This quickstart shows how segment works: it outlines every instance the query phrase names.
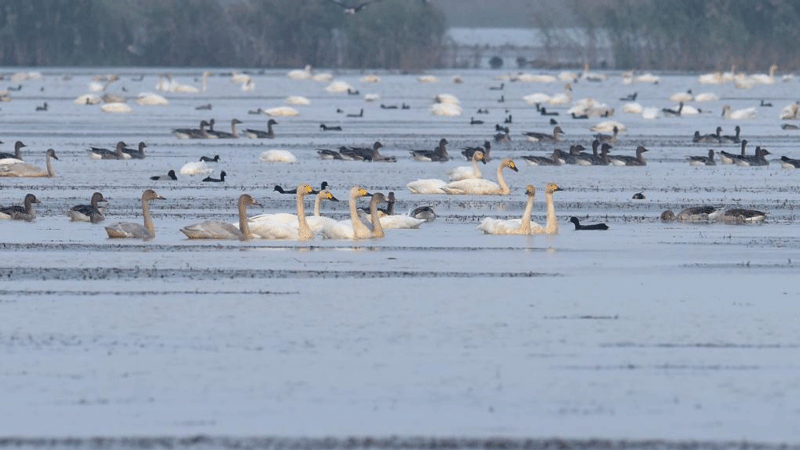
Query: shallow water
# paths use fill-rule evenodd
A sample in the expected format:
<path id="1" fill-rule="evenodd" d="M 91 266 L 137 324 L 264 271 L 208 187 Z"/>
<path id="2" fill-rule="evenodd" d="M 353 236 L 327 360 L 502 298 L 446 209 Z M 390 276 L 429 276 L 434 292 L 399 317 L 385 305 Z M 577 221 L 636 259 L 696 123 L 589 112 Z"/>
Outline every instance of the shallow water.
<path id="1" fill-rule="evenodd" d="M 800 442 L 800 342 L 797 331 L 800 293 L 793 283 L 800 255 L 797 172 L 779 167 L 689 167 L 686 156 L 707 154 L 707 144 L 691 144 L 692 132 L 711 133 L 718 124 L 730 135 L 737 123 L 750 144 L 768 147 L 773 157 L 800 157 L 795 132 L 779 128 L 778 111 L 795 97 L 796 81 L 740 91 L 730 86 L 699 86 L 694 75 L 663 75 L 661 84 L 623 86 L 616 73 L 604 83 L 576 83 L 573 98 L 594 97 L 617 109 L 614 119 L 628 127 L 612 152 L 631 155 L 638 144 L 649 148 L 647 167 L 530 167 L 517 157 L 520 173 L 505 173 L 513 192 L 507 197 L 409 195 L 404 184 L 419 178 L 445 178 L 445 170 L 467 162 L 418 163 L 406 151 L 431 148 L 445 136 L 452 156 L 491 137 L 508 110 L 514 117 L 511 144 L 497 145 L 483 175 L 492 179 L 500 157 L 550 153 L 554 146 L 524 142 L 521 131 L 550 131 L 551 126 L 520 98 L 534 92 L 559 93 L 561 86 L 507 82 L 500 105 L 492 71 L 463 72 L 464 84 L 451 84 L 449 71 L 435 84 L 419 84 L 413 75 L 383 74 L 379 85 L 361 84 L 357 72 L 336 75 L 361 90 L 361 96 L 327 94 L 322 83 L 289 80 L 283 71 L 254 75 L 256 92 L 245 93 L 223 76 L 212 77 L 204 94 L 166 94 L 170 106 L 138 106 L 128 115 L 111 115 L 71 101 L 87 91 L 88 70 L 44 70 L 44 80 L 27 82 L 11 103 L 0 103 L 2 152 L 23 139 L 26 160 L 41 166 L 46 148 L 57 150 L 56 179 L 0 178 L 0 204 L 18 203 L 30 191 L 42 200 L 35 223 L 0 222 L 0 245 L 7 260 L 0 264 L 0 436 L 179 436 L 199 434 L 235 436 L 430 436 L 643 439 Z M 178 229 L 207 219 L 236 221 L 235 198 L 248 191 L 270 211 L 292 211 L 295 199 L 272 192 L 272 186 L 327 180 L 341 200 L 355 182 L 372 191 L 397 192 L 399 212 L 423 203 L 433 205 L 440 217 L 416 230 L 389 230 L 384 240 L 288 242 L 188 241 Z M 141 191 L 152 186 L 167 199 L 151 204 L 158 234 L 152 241 L 107 239 L 101 225 L 70 223 L 64 212 L 99 190 L 110 200 L 106 222 L 139 221 Z M 169 132 L 214 116 L 221 131 L 233 116 L 245 122 L 240 128 L 265 129 L 267 117 L 246 114 L 251 109 L 281 106 L 286 95 L 304 95 L 312 101 L 297 118 L 278 117 L 275 140 L 178 140 Z M 521 215 L 526 183 L 538 187 L 534 221 L 544 222 L 544 184 L 553 181 L 566 190 L 555 194 L 561 230 L 557 236 L 484 236 L 474 228 L 482 217 Z M 660 211 L 702 204 L 740 206 L 770 213 L 763 226 L 659 223 Z M 649 121 L 622 112 L 619 98 L 636 91 L 643 106 L 673 107 L 667 96 L 687 89 L 717 93 L 722 100 L 694 105 L 713 113 Z M 175 182 L 151 182 L 148 178 L 216 153 L 223 160 L 213 168 L 228 172 L 227 183 L 208 185 L 186 176 Z M 370 144 L 377 139 L 385 145 L 382 154 L 399 158 L 394 164 L 318 160 L 315 149 Z M 85 154 L 89 145 L 111 148 L 119 140 L 148 142 L 148 157 L 140 161 L 94 161 Z M 109 91 L 131 95 L 154 90 L 157 71 L 124 69 Z M 459 96 L 466 113 L 456 118 L 431 117 L 428 108 L 439 92 Z M 559 118 L 566 142 L 587 144 L 595 121 Z M 724 103 L 736 109 L 757 105 L 763 97 L 776 107 L 760 107 L 758 118 L 734 123 L 718 116 Z M 260 163 L 258 154 L 270 148 L 291 150 L 298 164 Z M 568 216 L 610 224 L 608 232 L 574 232 Z M 346 218 L 347 203 L 324 203 L 323 214 Z M 175 78 L 189 84 L 200 73 L 181 70 Z M 410 110 L 382 110 L 379 103 L 412 105 Z M 336 108 L 353 113 L 364 107 L 364 118 L 345 118 Z M 318 124 L 341 125 L 343 132 L 321 132 Z M 381 94 L 378 103 L 364 103 L 365 93 Z M 470 115 L 486 121 L 484 126 L 468 126 Z M 213 111 L 196 111 L 193 107 L 212 102 Z M 635 192 L 645 192 L 646 200 L 632 201 Z M 711 147 L 736 152 L 737 145 Z M 48 112 L 34 111 L 45 100 Z M 485 106 L 490 115 L 472 114 Z"/>

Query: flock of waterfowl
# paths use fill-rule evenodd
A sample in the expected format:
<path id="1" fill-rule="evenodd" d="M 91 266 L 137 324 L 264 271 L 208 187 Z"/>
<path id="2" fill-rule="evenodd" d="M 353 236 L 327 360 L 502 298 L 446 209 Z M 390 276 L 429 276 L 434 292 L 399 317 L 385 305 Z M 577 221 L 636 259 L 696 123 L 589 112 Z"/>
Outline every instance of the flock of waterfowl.
<path id="1" fill-rule="evenodd" d="M 326 184 L 317 192 L 309 184 L 301 184 L 290 193 L 296 195 L 296 214 L 281 213 L 247 216 L 247 207 L 260 204 L 251 194 L 242 194 L 238 201 L 238 222 L 206 221 L 179 229 L 190 239 L 254 239 L 309 240 L 319 236 L 330 239 L 362 239 L 383 237 L 385 229 L 417 227 L 436 216 L 431 207 L 423 205 L 407 215 L 394 214 L 395 194 L 371 193 L 357 185 L 349 190 L 350 220 L 338 221 L 321 215 L 321 202 L 337 200 Z M 548 117 L 553 131 L 524 131 L 520 135 L 537 150 L 549 145 L 544 154 L 517 155 L 530 166 L 646 166 L 645 153 L 650 150 L 643 145 L 633 143 L 633 154 L 616 154 L 615 145 L 629 146 L 620 134 L 626 131 L 625 125 L 615 120 L 605 120 L 589 128 L 595 133 L 588 142 L 571 142 L 568 150 L 557 149 L 571 128 L 558 120 L 578 121 L 592 117 L 609 118 L 615 115 L 614 108 L 592 99 L 572 100 L 573 82 L 603 82 L 607 76 L 586 71 L 582 74 L 563 73 L 558 76 L 521 74 L 503 77 L 500 86 L 491 86 L 489 90 L 504 91 L 507 82 L 566 82 L 563 93 L 551 95 L 540 93 L 526 95 L 523 100 L 536 108 L 537 114 Z M 520 172 L 513 158 L 504 156 L 496 167 L 494 180 L 485 178 L 480 166 L 492 160 L 491 151 L 512 141 L 513 116 L 506 110 L 502 125 L 495 124 L 495 135 L 487 135 L 482 145 L 464 147 L 460 153 L 471 165 L 448 168 L 445 172 L 447 179 L 427 178 L 408 182 L 406 187 L 411 194 L 460 196 L 467 195 L 507 196 L 515 192 L 505 179 L 505 169 Z M 708 135 L 696 130 L 691 139 L 693 144 L 738 145 L 739 153 L 709 149 L 708 154 L 688 157 L 691 166 L 712 166 L 718 163 L 745 166 L 769 165 L 768 149 L 757 145 L 753 154 L 747 154 L 748 140 L 741 137 L 743 127 L 735 125 L 735 134 L 725 135 L 721 126 Z M 543 226 L 531 220 L 536 189 L 532 184 L 525 187 L 525 208 L 520 219 L 484 218 L 477 228 L 487 234 L 553 234 L 559 232 L 553 194 L 562 190 L 555 182 L 544 187 L 546 222 Z M 247 128 L 243 133 L 236 127 L 244 122 L 236 118 L 230 120 L 231 132 L 216 130 L 214 118 L 200 121 L 198 128 L 173 128 L 171 133 L 179 139 L 275 139 L 276 116 L 292 117 L 300 113 L 290 105 L 247 112 L 269 116 L 265 129 Z M 679 102 L 677 107 L 646 108 L 637 103 L 638 92 L 624 97 L 623 113 L 640 113 L 645 120 L 656 116 L 677 117 L 705 113 L 687 103 L 718 100 L 714 93 L 693 94 L 691 89 L 671 95 L 669 100 Z M 666 221 L 721 221 L 731 223 L 762 222 L 767 214 L 754 210 L 701 206 L 686 209 L 677 214 L 667 211 L 660 218 Z M 0 177 L 55 177 L 52 160 L 59 160 L 54 149 L 45 151 L 45 170 L 25 162 L 22 153 L 25 143 L 16 140 L 13 153 L 0 153 Z M 119 223 L 105 227 L 110 238 L 152 238 L 156 235 L 148 202 L 164 198 L 152 189 L 146 189 L 141 197 L 143 223 Z M 319 159 L 395 163 L 399 157 L 380 154 L 385 145 L 376 140 L 371 147 L 343 145 L 335 149 L 317 148 Z M 220 162 L 220 155 L 202 157 L 164 174 L 150 176 L 153 182 L 177 181 L 179 175 L 210 175 L 201 181 L 224 183 L 227 173 L 222 169 L 218 178 L 211 176 L 211 164 Z M 145 159 L 147 143 L 141 142 L 133 149 L 120 140 L 113 149 L 92 146 L 86 150 L 91 159 L 118 160 Z M 72 220 L 99 223 L 105 219 L 105 197 L 96 191 L 89 203 L 73 207 L 66 213 Z M 448 139 L 443 136 L 432 150 L 406 149 L 411 160 L 421 162 L 447 162 L 453 159 L 447 151 Z M 35 194 L 27 194 L 22 205 L 1 208 L 0 218 L 31 221 L 36 217 L 34 205 L 40 203 Z M 89 105 L 104 103 L 111 106 L 103 112 L 129 112 L 124 98 L 107 93 L 101 97 L 96 94 L 81 95 L 74 103 Z M 464 111 L 458 99 L 449 93 L 436 96 L 429 112 L 435 116 L 459 116 Z M 192 93 L 206 90 L 209 72 L 203 72 L 202 88 L 178 83 L 170 77 L 159 77 L 157 89 L 171 93 Z M 272 163 L 292 163 L 298 160 L 289 150 L 273 149 L 262 152 L 259 160 Z M 721 115 L 723 119 L 746 120 L 759 114 L 755 107 L 736 110 L 724 104 Z M 774 67 L 766 77 L 732 78 L 739 88 L 774 82 Z M 167 105 L 169 100 L 157 94 L 141 93 L 135 101 L 140 105 Z M 94 79 L 88 88 L 93 92 L 102 93 L 120 77 L 108 76 Z M 346 83 L 333 81 L 326 92 L 359 95 L 358 91 Z M 659 77 L 623 74 L 624 85 L 639 82 L 658 83 Z M 246 75 L 233 73 L 230 80 L 241 84 L 244 91 L 255 89 L 253 79 Z M 798 103 L 793 103 L 781 110 L 781 120 L 798 119 Z M 606 230 L 606 224 L 582 225 L 577 217 L 570 217 L 577 230 Z M 317 78 L 308 67 L 302 71 L 291 71 L 288 77 L 294 80 Z M 306 217 L 303 200 L 310 194 L 315 194 L 314 214 Z M 729 81 L 724 75 L 711 77 L 704 75 L 698 79 L 701 84 L 723 83 Z M 800 168 L 800 160 L 782 155 L 780 162 L 786 168 Z M 310 100 L 299 96 L 289 96 L 286 102 L 291 105 L 307 105 Z M 320 123 L 321 132 L 342 132 L 343 126 Z M 368 208 L 358 208 L 358 199 L 370 197 Z M 380 83 L 378 76 L 364 76 L 363 83 Z M 419 77 L 421 83 L 439 82 L 434 76 Z M 480 126 L 486 121 L 470 117 L 469 126 Z M 346 117 L 364 118 L 364 108 Z M 363 98 L 368 102 L 379 99 L 379 95 L 369 94 Z M 212 110 L 211 103 L 194 108 L 198 110 Z M 395 105 L 381 104 L 381 109 L 400 109 Z M 319 81 L 331 81 L 327 74 L 319 74 Z M 488 114 L 488 108 L 479 108 L 476 114 Z M 772 106 L 762 100 L 759 108 Z M 48 111 L 46 103 L 36 111 Z M 8 92 L 3 92 L 3 99 L 10 100 Z M 565 111 L 556 110 L 562 106 L 571 106 Z M 459 77 L 452 80 L 458 84 L 464 81 Z M 506 102 L 505 94 L 497 101 Z M 289 190 L 275 190 L 286 195 Z M 404 101 L 401 109 L 409 109 Z"/>

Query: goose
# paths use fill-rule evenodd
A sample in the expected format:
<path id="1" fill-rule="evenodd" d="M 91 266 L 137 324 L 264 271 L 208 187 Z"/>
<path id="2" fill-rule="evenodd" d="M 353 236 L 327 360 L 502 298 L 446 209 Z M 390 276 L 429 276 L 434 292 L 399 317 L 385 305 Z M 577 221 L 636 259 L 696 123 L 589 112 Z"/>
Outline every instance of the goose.
<path id="1" fill-rule="evenodd" d="M 495 142 L 502 143 L 506 143 L 511 141 L 510 135 L 510 131 L 509 127 L 503 127 L 501 132 L 498 133 L 494 135 L 494 138 Z"/>
<path id="2" fill-rule="evenodd" d="M 765 166 L 769 164 L 769 161 L 766 160 L 765 156 L 771 154 L 766 148 L 757 147 L 755 151 L 755 155 L 746 155 L 740 158 L 735 160 L 736 165 L 745 167 L 754 166 Z"/>
<path id="3" fill-rule="evenodd" d="M 662 109 L 662 113 L 663 113 L 665 117 L 680 117 L 684 107 L 684 104 L 681 100 L 677 109 L 663 108 Z"/>
<path id="4" fill-rule="evenodd" d="M 559 149 L 555 149 L 552 157 L 554 161 L 558 165 L 562 165 L 566 164 L 573 165 L 578 163 L 576 157 L 578 153 L 575 146 L 571 146 L 569 153 L 563 151 Z"/>
<path id="5" fill-rule="evenodd" d="M 277 149 L 271 149 L 261 153 L 260 158 L 259 156 L 260 161 L 270 163 L 293 163 L 297 162 L 297 157 L 287 150 Z"/>
<path id="6" fill-rule="evenodd" d="M 105 229 L 109 238 L 128 238 L 151 239 L 155 237 L 155 231 L 149 209 L 149 201 L 157 199 L 165 199 L 150 188 L 142 193 L 142 209 L 144 221 L 144 226 L 136 223 L 116 223 L 106 227 Z"/>
<path id="7" fill-rule="evenodd" d="M 638 146 L 636 150 L 636 157 L 629 156 L 625 156 L 617 155 L 609 158 L 610 163 L 616 166 L 645 166 L 646 162 L 643 157 L 643 153 L 649 151 L 649 150 L 642 146 Z"/>
<path id="8" fill-rule="evenodd" d="M 510 189 L 506 183 L 502 174 L 502 169 L 508 168 L 518 173 L 518 169 L 512 159 L 506 157 L 497 168 L 497 173 L 498 183 L 493 182 L 485 179 L 467 179 L 448 183 L 442 189 L 446 194 L 453 195 L 509 195 Z"/>
<path id="9" fill-rule="evenodd" d="M 173 129 L 172 132 L 177 138 L 182 139 L 200 139 L 217 138 L 216 135 L 209 134 L 206 128 L 210 124 L 204 120 L 200 122 L 200 128 L 198 129 L 185 128 L 179 129 Z"/>
<path id="10" fill-rule="evenodd" d="M 722 143 L 737 143 L 737 144 L 741 142 L 740 136 L 741 128 L 737 125 L 735 128 L 735 135 L 731 136 L 732 135 L 723 135 L 719 136 L 719 142 Z M 719 135 L 721 133 L 721 128 L 717 128 L 720 130 L 717 134 Z"/>
<path id="11" fill-rule="evenodd" d="M 699 102 L 717 101 L 719 98 L 716 94 L 712 93 L 702 93 L 695 96 L 694 101 Z"/>
<path id="12" fill-rule="evenodd" d="M 23 161 L 21 152 L 21 148 L 27 147 L 24 143 L 20 141 L 16 141 L 14 148 L 15 150 L 13 154 L 12 153 L 0 152 L 0 160 L 9 159 L 15 159 L 19 161 Z"/>
<path id="13" fill-rule="evenodd" d="M 641 192 L 637 192 L 639 193 L 635 193 L 632 197 L 633 200 L 643 200 L 646 198 L 644 194 Z"/>
<path id="14" fill-rule="evenodd" d="M 723 164 L 734 164 L 736 160 L 740 159 L 746 155 L 746 146 L 748 142 L 745 138 L 741 142 L 741 151 L 740 155 L 731 154 L 725 151 L 720 151 L 720 159 Z"/>
<path id="15" fill-rule="evenodd" d="M 41 202 L 36 197 L 34 194 L 27 194 L 24 199 L 24 206 L 12 206 L 0 208 L 0 218 L 7 219 L 31 222 L 36 218 L 36 214 L 33 205 Z"/>
<path id="16" fill-rule="evenodd" d="M 103 212 L 98 204 L 101 202 L 107 202 L 107 201 L 100 192 L 95 192 L 91 197 L 89 205 L 77 205 L 72 207 L 67 213 L 71 220 L 73 221 L 97 223 L 102 222 L 105 218 Z"/>
<path id="17" fill-rule="evenodd" d="M 603 134 L 599 133 L 594 136 L 596 140 L 600 143 L 616 143 L 619 131 L 619 127 L 614 127 L 612 135 Z"/>
<path id="18" fill-rule="evenodd" d="M 169 170 L 169 172 L 165 175 L 161 175 L 151 176 L 150 179 L 153 180 L 162 180 L 173 181 L 178 179 L 174 170 Z"/>
<path id="19" fill-rule="evenodd" d="M 574 224 L 576 231 L 583 230 L 608 230 L 609 228 L 606 223 L 601 223 L 589 225 L 581 225 L 578 218 L 573 216 L 574 217 L 570 217 L 570 222 Z"/>
<path id="20" fill-rule="evenodd" d="M 587 119 L 590 117 L 586 114 L 581 114 L 579 115 L 574 112 L 573 111 L 570 115 L 572 119 L 579 120 Z"/>
<path id="21" fill-rule="evenodd" d="M 387 105 L 382 103 L 380 106 L 381 109 L 394 110 L 398 109 L 400 108 L 396 105 Z"/>
<path id="22" fill-rule="evenodd" d="M 782 156 L 781 159 L 781 166 L 784 168 L 794 169 L 795 168 L 800 168 L 800 159 L 793 159 L 789 158 L 786 156 Z"/>
<path id="23" fill-rule="evenodd" d="M 446 150 L 446 146 L 449 142 L 444 138 L 441 138 L 435 150 L 431 151 L 427 150 L 412 150 L 410 153 L 414 160 L 425 162 L 442 162 L 450 160 Z"/>
<path id="24" fill-rule="evenodd" d="M 491 144 L 489 141 L 484 141 L 483 147 L 468 147 L 463 149 L 461 153 L 466 159 L 467 161 L 471 161 L 473 157 L 474 153 L 479 151 L 483 153 L 483 161 L 487 162 L 490 160 Z"/>
<path id="25" fill-rule="evenodd" d="M 604 143 L 601 145 L 599 140 L 595 139 L 592 144 L 593 153 L 589 154 L 581 153 L 575 156 L 576 164 L 584 166 L 594 165 L 598 166 L 603 165 L 601 166 L 609 165 L 611 162 L 608 155 L 611 148 L 613 148 L 610 144 Z M 598 152 L 598 147 L 601 150 Z"/>
<path id="26" fill-rule="evenodd" d="M 309 184 L 300 184 L 297 188 L 296 198 L 297 220 L 293 223 L 283 223 L 266 219 L 254 220 L 247 221 L 253 235 L 263 239 L 278 240 L 294 240 L 307 241 L 313 239 L 314 234 L 309 226 L 305 216 L 304 205 L 304 197 L 314 191 Z"/>
<path id="27" fill-rule="evenodd" d="M 561 150 L 555 150 L 552 157 L 539 156 L 527 155 L 521 157 L 524 159 L 528 165 L 535 166 L 556 166 L 562 164 L 561 160 L 556 157 Z"/>
<path id="28" fill-rule="evenodd" d="M 340 153 L 336 151 L 327 149 L 318 149 L 316 150 L 321 160 L 341 160 L 343 159 Z"/>
<path id="29" fill-rule="evenodd" d="M 414 218 L 424 220 L 429 222 L 435 220 L 437 216 L 435 212 L 431 206 L 427 205 L 423 205 L 416 207 L 409 211 L 408 215 Z"/>
<path id="30" fill-rule="evenodd" d="M 715 134 L 701 135 L 699 131 L 696 130 L 693 136 L 692 141 L 694 143 L 719 143 L 720 141 L 722 129 L 721 127 L 717 127 Z"/>
<path id="31" fill-rule="evenodd" d="M 256 205 L 261 205 L 248 194 L 242 194 L 238 201 L 239 227 L 224 222 L 216 221 L 205 221 L 201 223 L 187 226 L 179 230 L 190 239 L 225 239 L 248 240 L 254 237 L 248 225 L 248 221 L 246 211 L 247 206 Z"/>
<path id="32" fill-rule="evenodd" d="M 448 177 L 450 181 L 456 181 L 473 178 L 478 179 L 483 177 L 477 164 L 479 161 L 486 165 L 486 162 L 481 151 L 474 151 L 472 158 L 472 162 L 471 166 L 460 166 L 452 169 L 447 172 Z"/>
<path id="33" fill-rule="evenodd" d="M 279 123 L 273 119 L 269 119 L 267 123 L 267 131 L 258 130 L 254 129 L 246 129 L 246 134 L 249 138 L 258 139 L 262 139 L 266 138 L 269 139 L 273 139 L 275 136 L 272 126 Z"/>
<path id="34" fill-rule="evenodd" d="M 140 93 L 137 98 L 136 103 L 139 105 L 151 106 L 162 105 L 168 105 L 169 101 L 164 97 L 160 95 L 152 93 Z"/>
<path id="35" fill-rule="evenodd" d="M 490 85 L 489 90 L 500 91 L 504 89 L 505 84 L 503 83 L 502 83 L 498 86 L 491 86 Z"/>
<path id="36" fill-rule="evenodd" d="M 698 206 L 685 209 L 678 214 L 676 216 L 672 210 L 667 210 L 662 213 L 660 217 L 663 222 L 670 222 L 675 220 L 683 222 L 710 222 L 715 221 L 722 212 L 722 208 L 714 206 Z"/>
<path id="37" fill-rule="evenodd" d="M 722 117 L 726 119 L 740 120 L 747 119 L 755 118 L 757 115 L 757 111 L 755 107 L 748 108 L 736 110 L 732 110 L 729 105 L 724 105 L 722 111 Z"/>
<path id="38" fill-rule="evenodd" d="M 92 147 L 88 150 L 89 155 L 91 159 L 117 160 L 130 159 L 132 157 L 123 151 L 126 145 L 123 141 L 119 141 L 116 146 L 116 150 L 112 151 L 107 149 Z"/>
<path id="39" fill-rule="evenodd" d="M 362 147 L 340 147 L 339 152 L 343 159 L 363 161 L 382 162 L 396 162 L 396 157 L 385 157 L 380 154 L 379 149 L 383 148 L 383 144 L 376 140 L 372 148 Z"/>
<path id="40" fill-rule="evenodd" d="M 320 233 L 327 239 L 350 239 L 352 240 L 374 238 L 383 238 L 385 234 L 377 211 L 379 203 L 387 202 L 385 196 L 381 193 L 374 193 L 370 201 L 370 211 L 372 230 L 371 230 L 359 220 L 355 204 L 358 197 L 363 196 L 357 192 L 354 198 L 354 190 L 364 188 L 352 188 L 350 198 L 350 207 L 351 219 L 346 221 L 325 223 Z"/>
<path id="41" fill-rule="evenodd" d="M 638 92 L 634 92 L 633 94 L 629 94 L 624 97 L 619 99 L 621 101 L 631 102 L 635 102 L 637 98 L 638 94 Z"/>
<path id="42" fill-rule="evenodd" d="M 670 102 L 671 101 L 680 102 L 689 102 L 693 100 L 694 98 L 692 94 L 692 90 L 690 89 L 685 92 L 681 92 L 673 94 L 669 97 Z"/>
<path id="43" fill-rule="evenodd" d="M 338 201 L 328 189 L 322 189 L 316 195 L 314 207 L 314 215 L 306 218 L 306 222 L 314 234 L 319 233 L 326 222 L 337 222 L 329 217 L 323 217 L 320 213 L 322 200 Z M 272 214 L 262 214 L 248 218 L 250 224 L 256 223 L 275 222 L 298 227 L 299 225 L 298 217 L 296 214 L 284 213 L 274 213 Z M 297 188 L 291 190 L 291 193 L 296 194 Z M 286 191 L 288 194 L 290 191 Z"/>
<path id="44" fill-rule="evenodd" d="M 214 178 L 210 176 L 203 179 L 202 181 L 205 182 L 217 182 L 221 183 L 225 181 L 226 173 L 224 170 L 220 172 L 220 178 Z"/>
<path id="45" fill-rule="evenodd" d="M 529 184 L 526 188 L 527 201 L 521 219 L 512 219 L 508 220 L 485 217 L 477 227 L 477 229 L 482 231 L 486 234 L 497 235 L 527 235 L 532 234 L 532 227 L 541 228 L 541 226 L 531 221 L 531 216 L 535 194 L 535 187 Z"/>
<path id="46" fill-rule="evenodd" d="M 148 146 L 143 142 L 138 143 L 138 149 L 131 149 L 126 147 L 122 149 L 123 153 L 129 155 L 131 159 L 145 159 L 145 153 L 144 149 Z"/>
<path id="47" fill-rule="evenodd" d="M 285 189 L 279 185 L 275 185 L 272 191 L 282 194 L 289 194 L 293 195 L 297 193 L 297 188 L 291 189 Z M 311 194 L 318 194 L 322 191 L 327 189 L 329 185 L 328 181 L 323 181 L 319 191 L 315 190 L 312 190 Z M 335 201 L 339 201 L 334 198 L 333 199 Z M 315 211 L 315 215 L 318 215 Z"/>
<path id="48" fill-rule="evenodd" d="M 56 174 L 52 166 L 51 159 L 59 159 L 56 155 L 54 149 L 51 148 L 46 151 L 46 171 L 40 168 L 30 164 L 20 162 L 15 164 L 4 164 L 0 165 L 0 177 L 46 177 L 53 178 Z"/>
<path id="49" fill-rule="evenodd" d="M 320 129 L 323 131 L 342 131 L 342 130 L 341 126 L 327 126 L 323 123 L 324 124 L 320 124 Z"/>
<path id="50" fill-rule="evenodd" d="M 291 107 L 285 106 L 279 106 L 281 107 L 276 107 L 263 110 L 263 113 L 271 117 L 281 116 L 286 117 L 291 117 L 300 115 L 299 111 Z"/>
<path id="51" fill-rule="evenodd" d="M 709 148 L 708 156 L 690 156 L 688 160 L 691 166 L 712 166 L 716 165 L 714 158 L 714 150 Z"/>
<path id="52" fill-rule="evenodd" d="M 733 208 L 725 211 L 719 218 L 722 222 L 733 224 L 763 223 L 766 218 L 766 213 L 756 210 L 749 209 Z"/>
<path id="53" fill-rule="evenodd" d="M 219 162 L 220 158 L 219 155 L 215 155 L 213 158 L 205 156 L 201 156 L 201 157 L 199 160 L 199 161 L 204 162 Z"/>
<path id="54" fill-rule="evenodd" d="M 509 124 L 513 123 L 513 119 L 511 114 L 509 114 L 504 120 L 504 124 Z"/>
<path id="55" fill-rule="evenodd" d="M 526 136 L 527 140 L 531 142 L 560 142 L 560 134 L 565 134 L 560 126 L 556 126 L 551 134 L 535 132 L 526 132 L 522 135 Z"/>
<path id="56" fill-rule="evenodd" d="M 210 123 L 212 129 L 207 132 L 219 138 L 225 139 L 238 138 L 239 136 L 236 126 L 237 124 L 241 124 L 242 122 L 235 118 L 231 120 L 231 128 L 232 132 L 230 133 L 225 132 L 221 131 L 213 131 L 213 122 L 214 124 L 213 118 Z"/>
<path id="57" fill-rule="evenodd" d="M 179 172 L 183 175 L 205 175 L 209 174 L 213 171 L 206 163 L 202 161 L 196 162 L 189 162 L 182 166 Z"/>
<path id="58" fill-rule="evenodd" d="M 781 127 L 781 129 L 786 130 L 796 130 L 800 129 L 800 126 L 792 124 L 782 124 Z"/>

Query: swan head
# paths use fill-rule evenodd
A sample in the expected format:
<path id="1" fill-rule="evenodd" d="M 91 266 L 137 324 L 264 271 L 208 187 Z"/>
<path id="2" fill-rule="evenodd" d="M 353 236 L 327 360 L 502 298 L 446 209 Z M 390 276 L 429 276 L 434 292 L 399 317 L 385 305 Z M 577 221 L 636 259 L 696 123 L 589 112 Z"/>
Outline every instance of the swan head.
<path id="1" fill-rule="evenodd" d="M 350 194 L 351 198 L 356 198 L 365 197 L 371 195 L 364 188 L 359 186 L 354 186 L 356 187 L 351 188 Z"/>
<path id="2" fill-rule="evenodd" d="M 514 162 L 511 158 L 507 158 L 502 161 L 502 162 L 500 166 L 501 168 L 505 167 L 510 169 L 518 173 L 518 169 Z"/>
<path id="3" fill-rule="evenodd" d="M 246 206 L 255 205 L 259 205 L 260 207 L 260 203 L 253 198 L 248 194 L 242 194 L 239 198 L 239 204 L 242 205 Z"/>
<path id="4" fill-rule="evenodd" d="M 564 191 L 556 183 L 552 183 L 552 182 L 547 184 L 545 191 L 546 194 L 552 194 L 557 191 Z"/>
<path id="5" fill-rule="evenodd" d="M 475 161 L 479 161 L 483 163 L 484 164 L 486 164 L 486 161 L 484 153 L 481 151 L 475 151 L 474 155 L 473 153 L 473 158 Z"/>
<path id="6" fill-rule="evenodd" d="M 298 196 L 304 196 L 313 192 L 314 190 L 309 184 L 303 183 L 299 185 L 298 184 L 297 191 Z"/>
<path id="7" fill-rule="evenodd" d="M 142 199 L 144 201 L 154 200 L 157 199 L 163 199 L 165 198 L 158 194 L 153 190 L 151 189 L 148 189 L 143 192 Z"/>
<path id="8" fill-rule="evenodd" d="M 41 203 L 36 197 L 34 194 L 27 194 L 24 199 L 24 203 L 26 207 L 32 204 L 37 203 Z"/>
<path id="9" fill-rule="evenodd" d="M 536 196 L 535 195 L 536 191 L 535 186 L 531 185 L 527 185 L 526 188 L 526 195 L 530 197 Z"/>
<path id="10" fill-rule="evenodd" d="M 669 222 L 674 221 L 676 217 L 673 211 L 671 210 L 665 210 L 660 216 L 660 220 L 664 222 Z"/>
<path id="11" fill-rule="evenodd" d="M 378 192 L 378 193 L 373 194 L 370 201 L 370 208 L 376 207 L 380 203 L 386 203 L 387 201 L 386 197 L 382 193 Z"/>
<path id="12" fill-rule="evenodd" d="M 235 125 L 243 123 L 239 120 L 235 118 L 231 120 L 232 125 Z"/>
<path id="13" fill-rule="evenodd" d="M 48 149 L 46 153 L 46 157 L 50 157 L 57 160 L 59 159 L 56 155 L 55 150 L 51 148 L 49 149 Z"/>
<path id="14" fill-rule="evenodd" d="M 338 202 L 339 200 L 335 197 L 333 196 L 332 192 L 326 189 L 325 189 L 321 191 L 318 195 L 321 199 L 326 200 L 334 201 Z"/>

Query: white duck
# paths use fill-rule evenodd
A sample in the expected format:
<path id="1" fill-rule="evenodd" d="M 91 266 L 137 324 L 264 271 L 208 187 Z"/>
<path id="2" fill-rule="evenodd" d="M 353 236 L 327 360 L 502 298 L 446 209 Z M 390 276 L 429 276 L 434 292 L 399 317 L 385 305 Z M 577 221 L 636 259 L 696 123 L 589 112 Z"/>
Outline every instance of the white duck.
<path id="1" fill-rule="evenodd" d="M 506 157 L 497 168 L 498 183 L 484 179 L 469 179 L 451 182 L 444 186 L 442 189 L 446 194 L 453 195 L 509 195 L 510 189 L 505 181 L 501 169 L 508 168 L 518 173 L 518 169 L 512 159 Z"/>

